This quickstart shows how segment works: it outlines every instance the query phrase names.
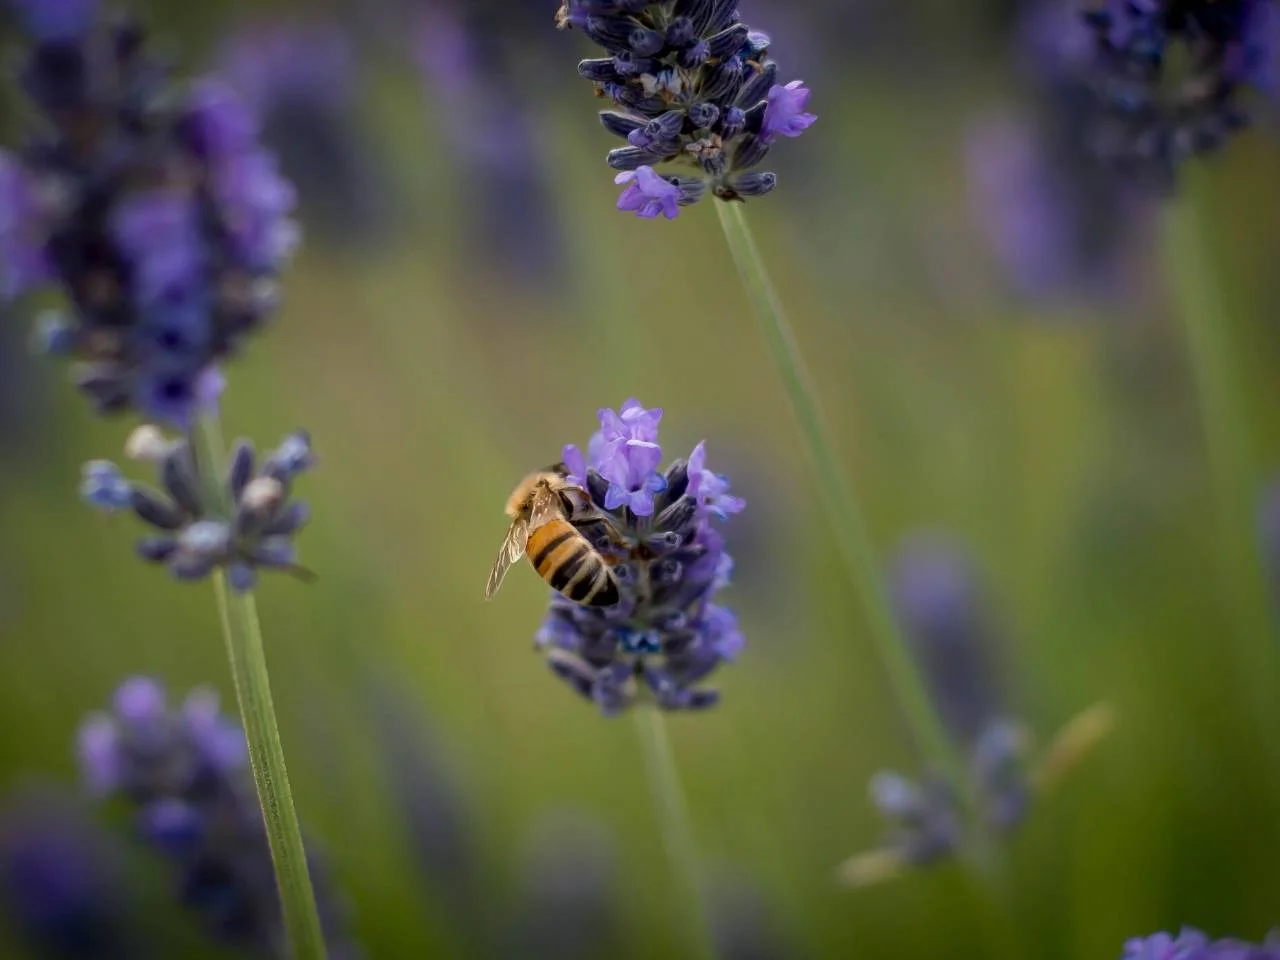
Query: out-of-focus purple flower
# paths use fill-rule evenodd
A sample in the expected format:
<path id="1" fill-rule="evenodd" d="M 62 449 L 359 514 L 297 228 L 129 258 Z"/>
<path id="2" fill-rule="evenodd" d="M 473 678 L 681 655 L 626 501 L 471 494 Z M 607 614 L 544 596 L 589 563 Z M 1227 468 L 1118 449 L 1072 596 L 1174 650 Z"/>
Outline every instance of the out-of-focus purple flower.
<path id="1" fill-rule="evenodd" d="M 761 136 L 767 140 L 772 140 L 778 136 L 798 137 L 816 121 L 816 115 L 804 111 L 812 92 L 799 80 L 794 80 L 784 86 L 776 85 L 769 90 L 767 104 L 763 120 Z"/>
<path id="2" fill-rule="evenodd" d="M 131 906 L 124 895 L 127 887 L 123 854 L 74 802 L 58 793 L 44 788 L 24 791 L 9 798 L 0 809 L 0 913 L 6 914 L 21 942 L 41 956 L 61 960 L 80 960 L 91 957 L 106 960 L 134 960 L 143 955 Z"/>
<path id="3" fill-rule="evenodd" d="M 460 912 L 476 910 L 484 895 L 480 887 L 480 854 L 466 796 L 446 756 L 446 746 L 424 720 L 412 712 L 399 691 L 379 687 L 371 709 L 393 794 L 407 829 L 409 848 L 414 864 L 430 886 L 433 895 L 447 897 L 451 906 Z"/>
<path id="4" fill-rule="evenodd" d="M 1088 9 L 1084 16 L 1095 35 L 1096 53 L 1091 70 L 1104 109 L 1092 145 L 1124 170 L 1170 182 L 1179 164 L 1190 157 L 1213 152 L 1250 121 L 1245 96 L 1247 89 L 1265 77 L 1277 51 L 1271 0 L 1236 0 L 1226 3 L 1215 0 L 1105 0 Z M 1171 77 L 1169 63 L 1180 63 L 1178 78 Z"/>
<path id="5" fill-rule="evenodd" d="M 972 744 L 991 720 L 1003 713 L 1005 696 L 1000 644 L 979 591 L 970 556 L 939 535 L 917 534 L 903 541 L 891 566 L 890 585 L 893 607 L 904 636 L 925 677 L 933 700 L 952 736 L 961 744 Z"/>
<path id="6" fill-rule="evenodd" d="M 635 212 L 638 217 L 645 219 L 655 218 L 660 214 L 671 220 L 678 215 L 681 192 L 679 187 L 656 174 L 650 166 L 642 166 L 634 170 L 623 171 L 615 176 L 615 183 L 627 185 L 617 201 L 618 210 Z"/>
<path id="7" fill-rule="evenodd" d="M 48 284 L 61 288 L 71 308 L 47 346 L 74 360 L 73 378 L 101 413 L 129 409 L 186 427 L 208 395 L 212 369 L 237 351 L 275 305 L 273 279 L 296 242 L 296 232 L 288 217 L 293 192 L 257 141 L 255 121 L 226 88 L 210 80 L 184 86 L 172 81 L 165 61 L 152 55 L 142 26 L 129 20 L 99 20 L 95 4 L 57 0 L 39 5 L 23 81 L 26 92 L 48 121 L 18 156 L 0 158 L 0 295 L 8 298 Z M 45 31 L 47 14 L 64 26 Z"/>
<path id="8" fill-rule="evenodd" d="M 40 41 L 73 42 L 93 28 L 101 6 L 100 0 L 10 0 L 20 19 L 24 30 Z"/>
<path id="9" fill-rule="evenodd" d="M 202 484 L 192 448 L 187 440 L 168 441 L 155 427 L 140 427 L 131 436 L 126 449 L 127 455 L 155 463 L 163 492 L 126 480 L 117 465 L 108 461 L 93 461 L 84 468 L 80 495 L 89 505 L 109 513 L 129 509 L 156 532 L 137 541 L 137 553 L 143 560 L 164 565 L 176 579 L 190 582 L 208 577 L 215 569 L 224 568 L 234 591 L 252 590 L 260 570 L 280 570 L 308 578 L 308 572 L 298 564 L 293 540 L 310 519 L 306 502 L 291 498 L 293 481 L 315 465 L 308 434 L 299 430 L 258 463 L 253 446 L 240 440 L 232 450 L 225 483 L 232 499 L 229 515 L 224 515 L 220 504 L 209 502 L 209 492 Z"/>
<path id="10" fill-rule="evenodd" d="M 262 815 L 253 794 L 244 735 L 237 724 L 220 712 L 216 695 L 210 690 L 194 690 L 177 709 L 169 705 L 161 684 L 149 678 L 135 676 L 119 686 L 111 710 L 88 717 L 81 729 L 78 753 L 88 788 L 101 799 L 121 798 L 133 806 L 136 827 L 143 840 L 174 865 L 178 874 L 178 896 L 183 904 L 201 914 L 211 932 L 230 945 L 271 956 L 282 955 L 283 934 L 277 890 Z M 360 955 L 345 933 L 346 919 L 314 858 L 310 866 L 331 954 L 353 958 Z"/>
<path id="11" fill-rule="evenodd" d="M 716 475 L 708 495 L 703 450 L 696 479 L 687 460 L 677 460 L 660 473 L 661 452 L 657 430 L 663 412 L 630 399 L 618 411 L 600 410 L 601 429 L 590 440 L 586 453 L 572 444 L 565 447 L 562 458 L 570 482 L 584 487 L 598 516 L 575 518 L 575 525 L 609 561 L 622 597 L 617 605 L 587 608 L 556 592 L 536 641 L 547 653 L 553 671 L 608 716 L 626 710 L 643 692 L 664 710 L 694 710 L 713 706 L 719 694 L 699 685 L 724 662 L 734 659 L 745 644 L 733 613 L 713 602 L 713 596 L 728 583 L 732 562 L 712 521 L 742 508 Z"/>
<path id="12" fill-rule="evenodd" d="M 1135 938 L 1125 942 L 1122 960 L 1280 960 L 1280 941 L 1273 935 L 1264 944 L 1256 945 L 1232 938 L 1214 941 L 1195 928 L 1185 927 L 1175 936 L 1164 932 L 1140 938 Z"/>
<path id="13" fill-rule="evenodd" d="M 973 127 L 966 142 L 966 165 L 975 220 L 986 233 L 996 260 L 1019 293 L 1041 300 L 1116 299 L 1142 292 L 1142 252 L 1149 248 L 1156 209 L 1148 190 L 1128 178 L 1117 177 L 1110 162 L 1099 157 L 1095 145 L 1105 110 L 1089 71 L 1095 38 L 1073 7 L 1046 0 L 1029 6 L 1016 31 L 1018 61 L 1023 88 L 1030 91 L 1035 108 L 1024 116 L 1012 113 L 983 116 Z"/>
<path id="14" fill-rule="evenodd" d="M 1259 546 L 1268 570 L 1276 603 L 1280 603 L 1280 482 L 1272 484 L 1261 499 L 1258 516 Z"/>
<path id="15" fill-rule="evenodd" d="M 598 95 L 610 99 L 621 109 L 600 115 L 606 129 L 629 143 L 608 153 L 609 166 L 632 173 L 668 163 L 693 171 L 690 177 L 656 174 L 680 192 L 636 181 L 624 193 L 618 207 L 647 218 L 676 216 L 673 205 L 695 204 L 708 189 L 721 200 L 741 200 L 770 192 L 777 183 L 773 173 L 749 172 L 764 159 L 777 136 L 796 137 L 816 119 L 804 110 L 811 92 L 799 81 L 777 84 L 778 66 L 768 57 L 770 38 L 739 20 L 736 2 L 720 0 L 675 5 L 627 0 L 564 0 L 556 20 L 561 29 L 576 28 L 601 47 L 607 56 L 581 61 L 578 73 L 595 84 Z"/>
<path id="16" fill-rule="evenodd" d="M 0 150 L 0 302 L 7 302 L 46 282 L 51 276 L 42 241 L 46 213 L 35 194 L 36 184 L 15 156 Z"/>
<path id="17" fill-rule="evenodd" d="M 799 960 L 807 954 L 777 921 L 763 892 L 748 881 L 739 873 L 720 881 L 712 887 L 708 901 L 709 924 L 718 960 Z"/>
<path id="18" fill-rule="evenodd" d="M 500 957 L 516 960 L 585 960 L 611 955 L 620 945 L 622 933 L 616 909 L 616 867 L 612 839 L 605 829 L 581 812 L 558 811 L 540 818 L 528 839 L 521 870 L 515 915 L 503 930 Z"/>
<path id="19" fill-rule="evenodd" d="M 495 8 L 473 2 L 446 2 L 421 5 L 411 15 L 411 55 L 422 84 L 425 105 L 434 134 L 443 138 L 458 169 L 452 179 L 469 214 L 464 220 L 460 241 L 506 279 L 524 289 L 552 293 L 561 290 L 568 268 L 563 218 L 557 214 L 556 177 L 549 158 L 546 130 L 529 104 L 538 99 L 537 76 L 524 71 L 522 60 L 530 51 L 527 36 L 492 29 Z M 520 13 L 505 7 L 500 15 L 508 26 Z M 516 81 L 526 89 L 522 97 L 513 98 L 509 93 Z M 507 41 L 516 35 L 522 36 L 518 45 Z"/>
<path id="20" fill-rule="evenodd" d="M 222 43 L 215 60 L 215 73 L 243 99 L 262 123 L 262 138 L 279 155 L 281 168 L 298 187 L 307 222 L 335 242 L 362 246 L 385 230 L 389 216 L 384 174 L 379 170 L 360 128 L 357 62 L 351 43 L 337 23 L 320 19 L 304 20 L 260 16 L 238 24 Z"/>

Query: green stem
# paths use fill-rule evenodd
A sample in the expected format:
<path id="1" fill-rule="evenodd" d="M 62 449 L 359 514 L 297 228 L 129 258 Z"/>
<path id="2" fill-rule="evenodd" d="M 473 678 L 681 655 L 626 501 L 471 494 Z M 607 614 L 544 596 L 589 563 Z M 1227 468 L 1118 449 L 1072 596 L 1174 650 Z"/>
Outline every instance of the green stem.
<path id="1" fill-rule="evenodd" d="M 680 897 L 694 957 L 712 960 L 717 954 L 710 940 L 703 900 L 694 835 L 679 774 L 667 735 L 664 718 L 660 709 L 651 705 L 642 704 L 633 708 L 645 767 L 660 823 L 662 842 L 665 853 L 681 886 Z"/>
<path id="2" fill-rule="evenodd" d="M 715 202 L 727 242 L 771 355 L 783 382 L 817 473 L 822 499 L 835 527 L 833 531 L 846 566 L 865 609 L 873 643 L 920 750 L 958 784 L 963 784 L 962 768 L 910 652 L 903 641 L 885 595 L 875 551 L 853 487 L 841 465 L 819 407 L 819 401 L 795 337 L 777 297 L 747 223 L 741 202 Z"/>
<path id="3" fill-rule="evenodd" d="M 1174 300 L 1174 309 L 1182 326 L 1195 385 L 1216 502 L 1218 571 L 1232 621 L 1236 669 L 1259 728 L 1268 744 L 1277 718 L 1273 697 L 1278 666 L 1274 650 L 1272 606 L 1254 539 L 1259 479 L 1257 456 L 1249 425 L 1244 384 L 1230 320 L 1214 273 L 1197 198 L 1208 186 L 1204 171 L 1190 171 L 1184 195 L 1167 205 L 1162 233 L 1165 265 Z"/>
<path id="4" fill-rule="evenodd" d="M 265 824 L 281 902 L 283 925 L 294 960 L 326 960 L 326 950 L 297 815 L 295 811 L 271 694 L 263 641 L 253 594 L 231 590 L 225 572 L 219 568 L 214 577 L 216 596 L 239 708 L 248 746 L 251 770 Z M 193 449 L 202 481 L 220 512 L 230 515 L 229 494 L 222 479 L 225 473 L 223 447 L 216 411 L 201 416 L 194 431 Z"/>

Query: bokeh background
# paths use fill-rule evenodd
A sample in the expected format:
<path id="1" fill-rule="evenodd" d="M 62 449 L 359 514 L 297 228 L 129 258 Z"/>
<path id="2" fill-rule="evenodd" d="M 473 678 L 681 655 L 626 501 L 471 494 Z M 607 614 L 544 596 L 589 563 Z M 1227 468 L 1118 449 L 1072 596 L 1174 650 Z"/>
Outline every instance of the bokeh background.
<path id="1" fill-rule="evenodd" d="M 926 530 L 970 555 L 1001 638 L 1008 711 L 1045 738 L 1085 705 L 1108 700 L 1121 723 L 1001 848 L 1005 881 L 994 904 L 957 865 L 943 864 L 861 891 L 838 886 L 835 865 L 883 836 L 866 784 L 879 768 L 920 771 L 842 566 L 778 378 L 768 362 L 708 200 L 669 224 L 620 215 L 590 88 L 573 70 L 590 45 L 551 26 L 555 3 L 356 1 L 138 5 L 186 65 L 227 71 L 263 109 L 269 135 L 300 192 L 305 237 L 277 323 L 230 372 L 224 428 L 268 445 L 297 425 L 311 429 L 323 467 L 304 482 L 316 519 L 300 543 L 317 585 L 267 578 L 259 599 L 295 797 L 372 958 L 688 955 L 630 718 L 606 720 L 552 677 L 532 646 L 546 591 L 521 568 L 489 605 L 480 590 L 505 527 L 500 507 L 516 479 L 595 430 L 595 411 L 633 396 L 662 408 L 667 456 L 683 455 L 700 439 L 750 505 L 726 526 L 747 653 L 717 676 L 724 702 L 712 712 L 669 719 L 725 957 L 1009 956 L 1085 960 L 1117 956 L 1125 937 L 1186 923 L 1257 939 L 1280 919 L 1273 759 L 1280 729 L 1258 730 L 1228 649 L 1232 617 L 1214 565 L 1214 500 L 1173 285 L 1161 266 L 1158 211 L 1095 191 L 1044 193 L 1039 161 L 1075 165 L 1043 50 L 1029 34 L 1030 3 L 743 0 L 744 17 L 772 34 L 782 73 L 808 81 L 819 123 L 772 158 L 781 186 L 748 208 L 887 565 L 904 538 Z M 75 499 L 81 462 L 118 455 L 130 424 L 93 420 L 56 365 L 26 355 L 31 304 L 9 309 L 0 339 L 0 792 L 75 788 L 74 731 L 128 674 L 156 675 L 175 693 L 210 684 L 233 703 L 212 595 L 132 560 L 130 518 L 101 519 Z M 1277 147 L 1266 122 L 1190 176 L 1210 263 L 1243 361 L 1241 383 L 1261 464 L 1280 471 Z M 590 930 L 586 948 L 542 953 L 507 929 L 561 908 Z M 140 904 L 162 916 L 166 867 L 125 842 Z M 175 956 L 219 957 L 174 913 Z M 262 56 L 242 44 L 270 29 L 287 38 Z M 24 955 L 0 925 L 0 956 Z M 6 98 L 5 140 L 21 126 Z"/>

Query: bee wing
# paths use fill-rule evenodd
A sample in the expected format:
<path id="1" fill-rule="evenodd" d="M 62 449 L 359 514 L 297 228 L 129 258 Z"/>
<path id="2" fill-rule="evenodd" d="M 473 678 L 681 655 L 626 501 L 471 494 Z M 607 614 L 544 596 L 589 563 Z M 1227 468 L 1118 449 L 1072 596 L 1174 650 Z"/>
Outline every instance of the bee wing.
<path id="1" fill-rule="evenodd" d="M 529 524 L 522 518 L 517 518 L 510 526 L 490 574 L 486 587 L 485 596 L 486 600 L 491 599 L 501 585 L 508 570 L 524 553 L 529 533 Z"/>
<path id="2" fill-rule="evenodd" d="M 553 519 L 564 516 L 565 511 L 559 493 L 544 486 L 539 488 L 534 495 L 530 510 L 529 529 L 534 530 Z"/>

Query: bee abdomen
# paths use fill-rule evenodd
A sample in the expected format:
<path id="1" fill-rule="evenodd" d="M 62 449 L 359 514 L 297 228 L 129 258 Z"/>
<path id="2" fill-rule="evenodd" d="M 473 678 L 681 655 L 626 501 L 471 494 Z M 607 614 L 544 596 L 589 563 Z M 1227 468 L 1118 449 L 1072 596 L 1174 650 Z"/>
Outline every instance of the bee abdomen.
<path id="1" fill-rule="evenodd" d="M 548 584 L 571 600 L 588 606 L 610 606 L 619 602 L 620 597 L 616 581 L 603 559 L 586 538 L 563 519 L 555 519 L 548 522 L 533 532 L 529 539 L 526 551 L 537 572 Z"/>

